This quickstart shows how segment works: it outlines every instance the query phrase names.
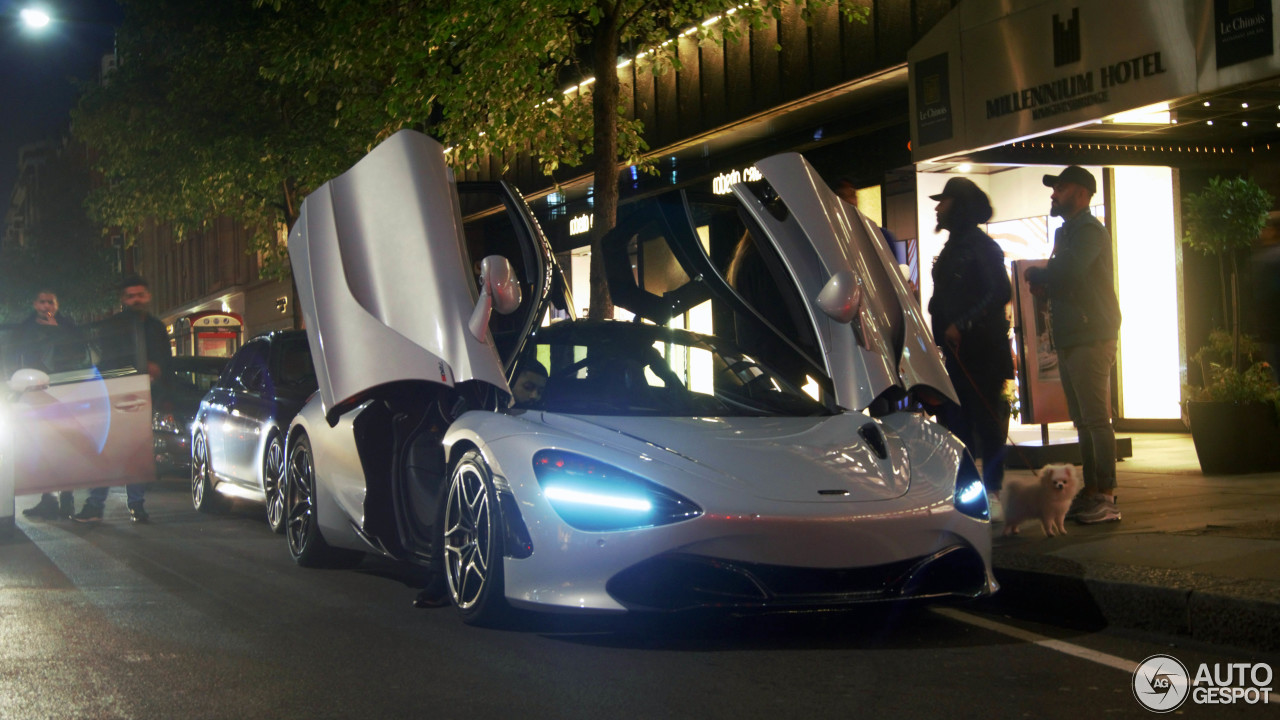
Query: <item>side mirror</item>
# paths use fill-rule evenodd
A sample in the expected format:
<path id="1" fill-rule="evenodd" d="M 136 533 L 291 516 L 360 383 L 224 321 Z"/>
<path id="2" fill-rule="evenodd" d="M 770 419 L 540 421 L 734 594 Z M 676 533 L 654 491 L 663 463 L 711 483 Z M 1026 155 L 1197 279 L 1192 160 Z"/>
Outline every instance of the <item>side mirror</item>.
<path id="1" fill-rule="evenodd" d="M 863 293 L 852 272 L 847 270 L 842 270 L 831 277 L 817 296 L 817 303 L 825 314 L 842 324 L 849 323 L 858 315 L 863 303 Z"/>
<path id="2" fill-rule="evenodd" d="M 47 373 L 32 369 L 19 369 L 12 376 L 8 384 L 10 390 L 17 395 L 30 391 L 47 389 L 51 383 Z"/>
<path id="3" fill-rule="evenodd" d="M 505 315 L 514 312 L 522 302 L 522 293 L 511 264 L 505 257 L 493 255 L 484 258 L 481 265 L 480 288 L 480 297 L 468 323 L 469 330 L 476 339 L 486 342 L 488 322 L 494 310 Z"/>

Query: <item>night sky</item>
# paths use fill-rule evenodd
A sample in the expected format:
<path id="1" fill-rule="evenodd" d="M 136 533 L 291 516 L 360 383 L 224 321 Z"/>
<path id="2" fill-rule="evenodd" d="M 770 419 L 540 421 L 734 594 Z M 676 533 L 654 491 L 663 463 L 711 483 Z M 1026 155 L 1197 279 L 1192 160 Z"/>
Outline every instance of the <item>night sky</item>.
<path id="1" fill-rule="evenodd" d="M 89 80 L 97 77 L 100 55 L 112 51 L 115 29 L 124 14 L 114 0 L 0 0 L 0 124 L 0 212 L 7 211 L 17 173 L 18 148 L 27 143 L 47 138 L 57 138 L 69 122 L 69 114 L 78 92 L 71 79 Z M 18 17 L 20 8 L 40 5 L 57 20 L 38 34 L 24 27 Z"/>

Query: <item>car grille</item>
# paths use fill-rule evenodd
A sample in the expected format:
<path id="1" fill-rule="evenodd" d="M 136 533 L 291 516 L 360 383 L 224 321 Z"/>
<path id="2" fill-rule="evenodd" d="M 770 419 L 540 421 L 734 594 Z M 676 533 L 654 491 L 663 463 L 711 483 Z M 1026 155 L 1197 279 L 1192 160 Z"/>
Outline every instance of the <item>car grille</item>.
<path id="1" fill-rule="evenodd" d="M 606 587 L 611 596 L 629 609 L 673 611 L 704 607 L 778 609 L 809 607 L 826 607 L 917 598 L 976 597 L 986 590 L 986 567 L 979 553 L 971 547 L 958 545 L 944 549 L 932 555 L 875 566 L 843 569 L 813 569 L 729 561 L 679 553 L 660 556 L 632 566 L 611 578 Z"/>

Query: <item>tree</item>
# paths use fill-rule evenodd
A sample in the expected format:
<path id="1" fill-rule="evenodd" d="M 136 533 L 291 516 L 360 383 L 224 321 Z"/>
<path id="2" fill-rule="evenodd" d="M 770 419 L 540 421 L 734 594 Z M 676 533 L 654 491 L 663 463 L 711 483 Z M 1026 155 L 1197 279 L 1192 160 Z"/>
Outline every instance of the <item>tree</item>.
<path id="1" fill-rule="evenodd" d="M 275 9 L 317 5 L 327 19 L 319 34 L 298 37 L 265 69 L 268 76 L 290 83 L 315 83 L 337 88 L 344 108 L 358 109 L 358 117 L 385 116 L 384 135 L 405 126 L 427 130 L 451 147 L 453 163 L 465 166 L 483 158 L 529 152 L 548 174 L 563 165 L 577 165 L 590 157 L 594 182 L 590 318 L 612 315 L 598 241 L 616 222 L 619 164 L 641 164 L 646 150 L 639 121 L 625 116 L 619 98 L 618 62 L 623 52 L 660 74 L 678 63 L 671 40 L 679 33 L 690 32 L 702 42 L 730 42 L 769 17 L 779 18 L 791 0 L 760 0 L 735 6 L 722 0 L 533 0 L 518 3 L 487 0 L 453 0 L 444 3 L 402 0 L 256 0 Z M 808 0 L 811 5 L 839 4 L 846 16 L 865 20 L 870 11 L 853 0 Z"/>
<path id="2" fill-rule="evenodd" d="M 222 215 L 241 221 L 253 234 L 250 245 L 263 256 L 262 275 L 277 278 L 287 273 L 286 255 L 276 233 L 281 225 L 289 228 L 296 219 L 301 197 L 357 160 L 382 128 L 360 126 L 361 117 L 348 111 L 341 130 L 334 123 L 342 108 L 338 92 L 321 84 L 296 85 L 285 78 L 264 78 L 260 70 L 267 59 L 298 35 L 316 31 L 317 15 L 300 6 L 291 12 L 259 9 L 251 0 L 220 0 L 208 3 L 185 0 L 119 0 L 126 14 L 117 39 L 119 66 L 102 84 L 87 88 L 73 116 L 75 135 L 98 154 L 97 167 L 106 180 L 90 195 L 90 215 L 102 226 L 136 230 L 151 222 L 171 222 L 178 241 Z"/>
<path id="3" fill-rule="evenodd" d="M 1239 287 L 1239 253 L 1250 248 L 1265 226 L 1274 198 L 1251 179 L 1213 177 L 1202 191 L 1188 195 L 1184 204 L 1185 243 L 1194 250 L 1218 258 L 1223 322 L 1231 336 L 1230 366 L 1234 371 L 1241 368 L 1241 345 Z"/>

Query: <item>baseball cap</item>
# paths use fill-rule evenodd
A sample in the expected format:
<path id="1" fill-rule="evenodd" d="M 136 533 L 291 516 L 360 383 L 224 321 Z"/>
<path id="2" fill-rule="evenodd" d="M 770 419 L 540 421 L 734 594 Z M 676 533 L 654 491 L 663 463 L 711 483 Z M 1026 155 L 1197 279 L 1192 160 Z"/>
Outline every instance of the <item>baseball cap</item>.
<path id="1" fill-rule="evenodd" d="M 969 198 L 982 193 L 981 189 L 977 185 L 967 178 L 959 177 L 954 177 L 947 181 L 941 193 L 929 197 L 936 201 L 947 197 L 954 198 Z"/>
<path id="2" fill-rule="evenodd" d="M 1043 185 L 1053 188 L 1062 182 L 1070 182 L 1081 186 L 1096 194 L 1097 188 L 1096 180 L 1090 172 L 1079 166 L 1072 165 L 1067 167 L 1058 175 L 1043 175 Z"/>

